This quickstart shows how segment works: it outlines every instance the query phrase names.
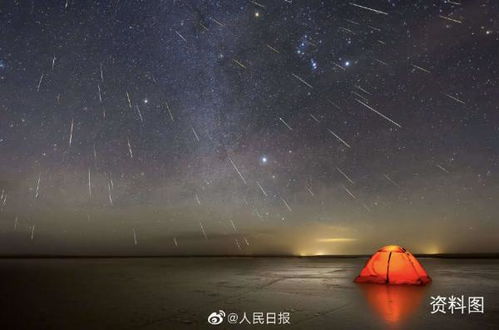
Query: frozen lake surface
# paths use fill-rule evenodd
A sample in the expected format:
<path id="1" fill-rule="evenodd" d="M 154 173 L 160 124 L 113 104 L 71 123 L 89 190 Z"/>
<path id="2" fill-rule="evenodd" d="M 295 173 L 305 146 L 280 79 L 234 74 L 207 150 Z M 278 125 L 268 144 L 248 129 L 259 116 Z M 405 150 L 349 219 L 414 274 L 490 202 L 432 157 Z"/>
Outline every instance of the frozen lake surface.
<path id="1" fill-rule="evenodd" d="M 234 329 L 242 326 L 228 324 L 226 320 L 217 327 L 207 324 L 207 318 L 210 313 L 220 310 L 241 316 L 245 311 L 250 319 L 253 312 L 290 312 L 290 325 L 283 326 L 271 325 L 266 328 L 303 329 L 382 329 L 389 328 L 412 329 L 499 329 L 499 259 L 419 259 L 434 281 L 426 287 L 389 287 L 382 285 L 359 285 L 352 282 L 364 264 L 365 258 L 114 258 L 104 259 L 0 259 L 0 329 L 182 329 L 213 328 Z M 431 296 L 483 296 L 485 300 L 485 314 L 474 313 L 432 314 Z M 245 328 L 259 328 L 256 324 Z"/>

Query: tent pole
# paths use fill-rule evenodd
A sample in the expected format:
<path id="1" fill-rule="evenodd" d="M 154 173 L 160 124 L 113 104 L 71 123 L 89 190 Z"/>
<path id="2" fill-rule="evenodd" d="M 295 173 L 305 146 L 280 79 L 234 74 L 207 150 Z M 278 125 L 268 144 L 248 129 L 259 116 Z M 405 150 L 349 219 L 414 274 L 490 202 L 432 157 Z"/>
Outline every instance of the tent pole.
<path id="1" fill-rule="evenodd" d="M 386 279 L 386 283 L 389 284 L 389 273 L 390 261 L 392 253 L 391 251 L 389 254 L 389 255 L 387 263 Z"/>

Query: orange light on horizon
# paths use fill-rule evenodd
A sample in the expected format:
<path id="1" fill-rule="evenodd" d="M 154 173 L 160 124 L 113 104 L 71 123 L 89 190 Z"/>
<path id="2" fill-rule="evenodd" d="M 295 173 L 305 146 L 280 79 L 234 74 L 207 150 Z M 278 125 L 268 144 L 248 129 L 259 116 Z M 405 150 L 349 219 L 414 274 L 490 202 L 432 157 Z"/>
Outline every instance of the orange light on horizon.
<path id="1" fill-rule="evenodd" d="M 354 238 L 319 238 L 315 240 L 318 242 L 325 243 L 343 242 L 350 242 L 358 240 Z"/>

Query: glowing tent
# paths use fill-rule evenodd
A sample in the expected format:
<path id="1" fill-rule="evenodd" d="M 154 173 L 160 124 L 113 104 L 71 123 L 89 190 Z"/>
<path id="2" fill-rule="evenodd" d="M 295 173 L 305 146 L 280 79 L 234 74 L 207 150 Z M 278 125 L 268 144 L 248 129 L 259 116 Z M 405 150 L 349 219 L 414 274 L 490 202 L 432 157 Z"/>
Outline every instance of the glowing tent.
<path id="1" fill-rule="evenodd" d="M 359 275 L 355 278 L 354 282 L 361 283 L 396 284 L 425 285 L 432 280 L 421 265 L 413 255 L 402 247 L 394 245 L 389 245 L 380 249 L 369 259 Z"/>

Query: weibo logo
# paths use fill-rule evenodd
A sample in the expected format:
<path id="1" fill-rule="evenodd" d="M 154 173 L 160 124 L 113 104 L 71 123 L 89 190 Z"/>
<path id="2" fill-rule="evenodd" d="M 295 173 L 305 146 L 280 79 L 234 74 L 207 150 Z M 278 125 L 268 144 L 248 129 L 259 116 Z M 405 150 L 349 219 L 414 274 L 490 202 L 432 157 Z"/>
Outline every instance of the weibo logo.
<path id="1" fill-rule="evenodd" d="M 214 312 L 209 315 L 208 318 L 208 323 L 212 325 L 217 325 L 221 324 L 224 320 L 225 315 L 226 315 L 224 311 L 222 310 L 217 311 L 219 312 Z"/>

